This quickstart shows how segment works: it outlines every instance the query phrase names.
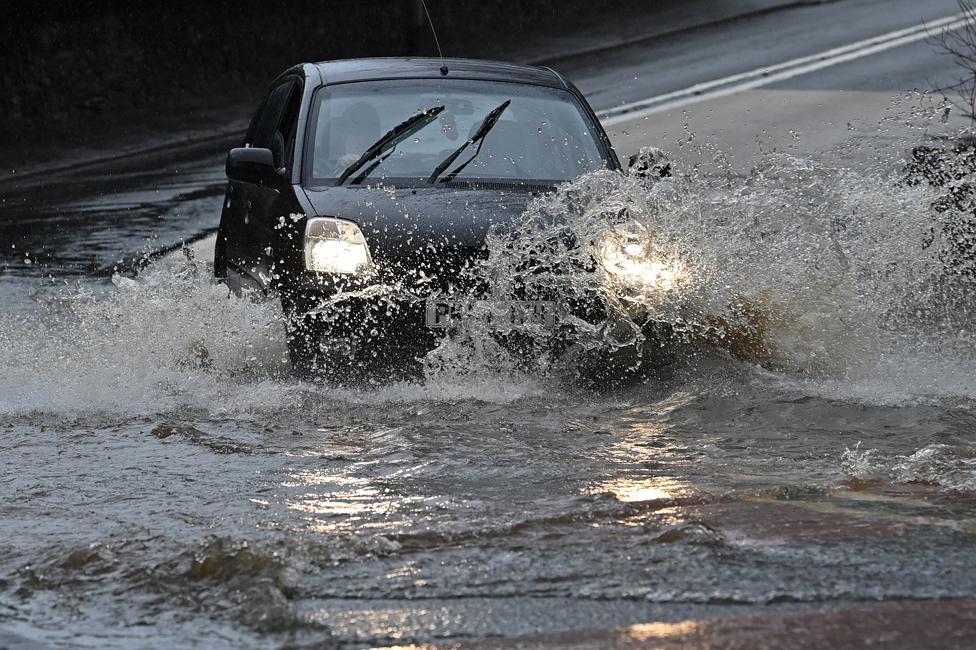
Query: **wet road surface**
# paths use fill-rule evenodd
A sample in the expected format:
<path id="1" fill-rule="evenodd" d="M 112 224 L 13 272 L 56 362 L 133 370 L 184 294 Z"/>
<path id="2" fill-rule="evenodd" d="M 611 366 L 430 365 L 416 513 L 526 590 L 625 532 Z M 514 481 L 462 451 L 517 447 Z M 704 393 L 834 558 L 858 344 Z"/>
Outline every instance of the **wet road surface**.
<path id="1" fill-rule="evenodd" d="M 594 393 L 560 376 L 529 376 L 492 364 L 447 367 L 416 382 L 347 390 L 300 382 L 290 377 L 276 305 L 238 300 L 211 282 L 205 261 L 168 257 L 132 277 L 133 259 L 213 229 L 222 193 L 222 156 L 227 144 L 60 177 L 49 185 L 4 190 L 0 287 L 0 429 L 0 646 L 25 647 L 223 647 L 359 647 L 412 644 L 445 647 L 756 647 L 972 647 L 976 468 L 974 356 L 969 328 L 876 330 L 870 316 L 914 295 L 911 277 L 928 262 L 917 240 L 929 229 L 931 195 L 899 184 L 898 161 L 917 139 L 958 125 L 941 123 L 928 100 L 908 97 L 893 103 L 898 119 L 883 120 L 893 96 L 945 74 L 945 61 L 920 42 L 765 88 L 613 126 L 620 151 L 661 142 L 696 180 L 672 204 L 702 219 L 701 259 L 717 266 L 740 259 L 741 288 L 767 292 L 792 314 L 777 334 L 782 356 L 761 367 L 704 348 L 679 361 L 667 379 Z M 606 55 L 596 66 L 564 69 L 602 108 L 829 47 L 953 12 L 955 3 L 899 4 L 885 13 L 876 2 L 840 2 L 735 24 L 720 43 L 710 31 Z M 675 56 L 682 80 L 654 72 L 664 56 Z M 823 239 L 821 229 L 846 217 L 844 235 Z M 803 236 L 776 230 L 787 219 Z"/>

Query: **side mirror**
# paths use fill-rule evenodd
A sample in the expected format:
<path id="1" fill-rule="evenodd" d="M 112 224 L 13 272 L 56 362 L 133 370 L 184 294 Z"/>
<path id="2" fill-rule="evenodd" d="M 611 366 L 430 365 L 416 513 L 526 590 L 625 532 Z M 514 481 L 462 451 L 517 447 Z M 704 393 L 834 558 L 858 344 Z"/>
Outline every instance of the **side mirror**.
<path id="1" fill-rule="evenodd" d="M 275 167 L 273 155 L 271 149 L 246 147 L 231 149 L 228 155 L 225 168 L 227 177 L 231 180 L 249 183 L 264 184 L 272 183 L 279 179 L 278 171 Z"/>
<path id="2" fill-rule="evenodd" d="M 628 174 L 642 179 L 655 180 L 672 176 L 671 163 L 667 154 L 661 149 L 654 147 L 642 147 L 640 151 L 629 158 Z"/>

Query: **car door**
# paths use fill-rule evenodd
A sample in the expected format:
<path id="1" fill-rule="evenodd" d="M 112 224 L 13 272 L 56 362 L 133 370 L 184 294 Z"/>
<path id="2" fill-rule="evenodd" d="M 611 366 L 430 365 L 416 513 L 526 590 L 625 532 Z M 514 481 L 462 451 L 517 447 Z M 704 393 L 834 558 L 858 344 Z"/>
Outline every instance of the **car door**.
<path id="1" fill-rule="evenodd" d="M 283 92 L 285 99 L 273 129 L 268 132 L 256 132 L 252 146 L 268 148 L 272 151 L 275 167 L 280 170 L 281 181 L 277 186 L 267 185 L 253 185 L 250 189 L 249 227 L 254 243 L 252 251 L 263 287 L 267 286 L 274 274 L 273 267 L 283 254 L 278 243 L 283 232 L 282 222 L 303 211 L 294 193 L 295 189 L 290 180 L 293 166 L 297 123 L 302 99 L 302 81 L 294 77 Z"/>
<path id="2" fill-rule="evenodd" d="M 282 80 L 273 87 L 256 115 L 248 132 L 244 146 L 271 149 L 276 169 L 283 170 L 280 183 L 263 184 L 240 181 L 229 181 L 221 227 L 226 238 L 224 253 L 228 266 L 249 277 L 263 289 L 268 288 L 272 273 L 274 228 L 279 217 L 299 210 L 289 181 L 292 162 L 298 111 L 301 100 L 301 81 L 293 76 Z"/>

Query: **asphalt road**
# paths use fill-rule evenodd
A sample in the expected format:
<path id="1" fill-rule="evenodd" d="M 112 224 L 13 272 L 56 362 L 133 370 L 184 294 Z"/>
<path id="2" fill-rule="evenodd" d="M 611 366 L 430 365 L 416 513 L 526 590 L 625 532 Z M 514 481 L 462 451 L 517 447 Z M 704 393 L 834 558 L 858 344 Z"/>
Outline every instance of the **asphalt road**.
<path id="1" fill-rule="evenodd" d="M 699 162 L 693 147 L 683 147 L 689 137 L 735 159 L 741 169 L 748 169 L 763 151 L 780 150 L 799 155 L 839 151 L 844 144 L 859 143 L 843 155 L 863 158 L 881 155 L 894 161 L 904 156 L 904 145 L 918 140 L 918 123 L 903 124 L 923 108 L 936 113 L 935 97 L 924 103 L 915 94 L 950 84 L 957 79 L 951 60 L 923 39 L 767 85 L 626 121 L 619 117 L 609 128 L 619 153 L 626 155 L 650 143 L 689 161 Z M 896 1 L 849 1 L 806 7 L 660 40 L 630 51 L 611 52 L 567 68 L 567 72 L 599 109 L 678 91 L 701 83 L 759 69 L 957 14 L 959 10 L 954 0 L 924 2 Z M 953 113 L 954 124 L 964 124 Z"/>
<path id="2" fill-rule="evenodd" d="M 819 5 L 805 6 L 659 38 L 639 46 L 587 56 L 584 61 L 565 60 L 561 65 L 595 105 L 601 108 L 671 91 L 695 84 L 838 47 L 888 32 L 957 14 L 959 10 L 955 0 L 840 0 Z M 865 90 L 896 91 L 927 88 L 929 81 L 945 80 L 946 61 L 938 55 L 930 55 L 931 48 L 922 46 L 893 52 L 866 63 L 871 79 L 865 87 L 864 69 L 836 68 L 831 72 L 805 76 L 782 87 L 796 89 Z"/>

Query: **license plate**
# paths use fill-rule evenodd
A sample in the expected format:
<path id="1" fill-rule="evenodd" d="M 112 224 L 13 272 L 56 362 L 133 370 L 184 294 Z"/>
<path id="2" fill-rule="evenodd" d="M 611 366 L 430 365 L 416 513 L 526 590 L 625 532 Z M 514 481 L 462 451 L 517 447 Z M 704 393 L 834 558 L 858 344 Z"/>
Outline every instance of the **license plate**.
<path id="1" fill-rule="evenodd" d="M 459 320 L 467 317 L 476 312 L 484 315 L 489 321 L 500 325 L 513 326 L 539 326 L 545 329 L 555 328 L 557 313 L 556 303 L 552 301 L 509 301 L 498 303 L 475 301 L 432 301 L 426 302 L 426 326 L 435 329 L 447 329 Z"/>

